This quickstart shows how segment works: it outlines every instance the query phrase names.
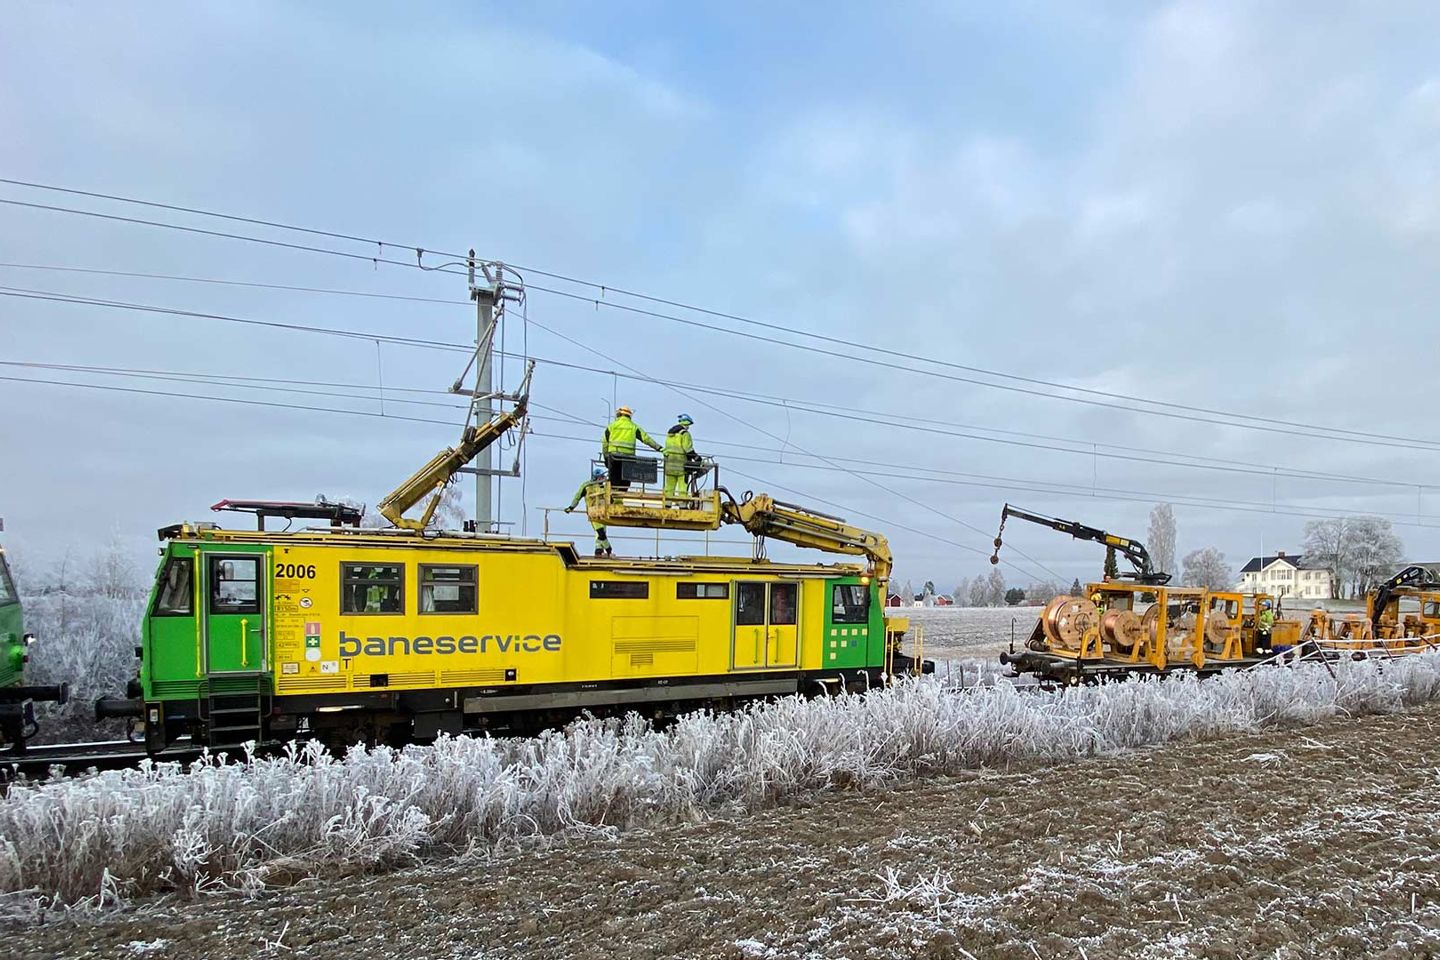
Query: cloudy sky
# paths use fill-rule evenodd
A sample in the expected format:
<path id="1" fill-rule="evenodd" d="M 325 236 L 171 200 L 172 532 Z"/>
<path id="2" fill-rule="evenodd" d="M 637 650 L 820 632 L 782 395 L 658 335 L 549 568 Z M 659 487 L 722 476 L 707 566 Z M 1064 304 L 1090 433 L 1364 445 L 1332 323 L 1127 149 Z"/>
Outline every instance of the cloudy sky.
<path id="1" fill-rule="evenodd" d="M 770 489 L 888 533 L 903 577 L 949 584 L 987 569 L 988 541 L 1005 500 L 1142 537 L 1154 501 L 1175 502 L 1181 552 L 1214 544 L 1236 564 L 1261 550 L 1297 549 L 1306 519 L 1359 511 L 1391 516 L 1412 558 L 1440 554 L 1440 432 L 1433 424 L 1440 200 L 1440 9 L 1431 4 L 1272 3 L 1054 4 L 672 4 L 656 3 L 541 4 L 32 4 L 10 8 L 0 39 L 0 177 L 212 210 L 395 243 L 382 256 L 414 263 L 415 250 L 464 251 L 519 265 L 530 285 L 527 326 L 513 312 L 506 350 L 628 376 L 539 364 L 525 481 L 505 484 L 502 516 L 531 534 L 586 474 L 595 427 L 618 397 L 657 435 L 682 411 L 695 417 L 698 448 L 721 456 L 731 489 Z M 119 533 L 139 556 L 156 529 L 229 498 L 376 500 L 455 436 L 461 413 L 440 393 L 462 370 L 464 354 L 198 317 L 15 297 L 27 290 L 454 344 L 474 337 L 463 277 L 0 203 L 0 510 L 11 550 L 38 564 Z M 0 183 L 0 197 L 372 254 L 378 247 Z M 1012 527 L 1009 580 L 1095 575 L 1100 551 L 1033 527 Z M 422 298 L 389 299 L 50 270 L 35 266 L 146 273 Z M 623 297 L 615 287 L 711 309 L 728 318 Z M 602 293 L 537 271 L 604 283 Z M 109 375 L 25 363 L 115 368 Z M 720 391 L 681 393 L 657 378 Z"/>

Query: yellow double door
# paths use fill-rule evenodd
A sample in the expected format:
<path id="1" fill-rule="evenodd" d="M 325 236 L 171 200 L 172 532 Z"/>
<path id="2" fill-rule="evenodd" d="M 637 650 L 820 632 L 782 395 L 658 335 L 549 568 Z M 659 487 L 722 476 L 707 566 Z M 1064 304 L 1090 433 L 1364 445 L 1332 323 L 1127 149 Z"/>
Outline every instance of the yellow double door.
<path id="1" fill-rule="evenodd" d="M 798 614 L 799 584 L 791 582 L 738 581 L 734 584 L 732 612 L 733 616 L 732 667 L 737 670 L 794 667 L 798 664 Z"/>

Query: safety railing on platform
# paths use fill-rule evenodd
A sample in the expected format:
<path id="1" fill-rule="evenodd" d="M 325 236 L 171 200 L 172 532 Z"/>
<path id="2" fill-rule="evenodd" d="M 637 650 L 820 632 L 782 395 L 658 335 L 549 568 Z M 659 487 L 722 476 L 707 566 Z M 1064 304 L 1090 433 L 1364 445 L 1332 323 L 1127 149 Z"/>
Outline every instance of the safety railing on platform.
<path id="1" fill-rule="evenodd" d="M 668 530 L 657 527 L 652 534 L 628 534 L 608 533 L 608 540 L 637 544 L 652 544 L 653 552 L 646 554 L 617 550 L 617 556 L 624 555 L 634 558 L 659 559 L 677 555 L 673 549 L 667 553 L 662 544 L 682 545 L 685 555 L 694 556 L 698 547 L 700 557 L 732 555 L 724 550 L 712 552 L 715 547 L 752 547 L 752 538 L 718 537 L 708 530 L 697 531 L 701 536 L 682 536 L 677 534 L 690 531 Z M 533 508 L 542 513 L 542 531 L 541 538 L 543 542 L 574 542 L 593 535 L 590 529 L 569 531 L 557 529 L 558 522 L 551 514 L 566 514 L 564 507 L 552 506 Z M 580 511 L 579 516 L 583 518 L 585 514 Z"/>

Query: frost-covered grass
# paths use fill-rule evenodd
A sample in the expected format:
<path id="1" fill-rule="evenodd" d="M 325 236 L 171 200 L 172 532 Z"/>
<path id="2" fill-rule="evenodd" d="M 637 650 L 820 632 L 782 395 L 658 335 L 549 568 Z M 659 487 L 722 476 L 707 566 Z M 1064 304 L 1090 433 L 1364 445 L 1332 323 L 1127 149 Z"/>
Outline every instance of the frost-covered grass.
<path id="1" fill-rule="evenodd" d="M 1055 762 L 1173 740 L 1317 721 L 1338 715 L 1393 711 L 1440 697 L 1440 654 L 1336 665 L 1336 677 L 1314 664 L 1231 673 L 1214 679 L 1124 683 L 1027 694 L 1003 684 L 960 692 L 933 681 L 910 682 L 862 697 L 774 701 L 723 715 L 695 714 L 657 731 L 641 720 L 584 722 L 532 739 L 446 739 L 431 747 L 355 749 L 339 759 L 312 745 L 281 757 L 224 765 L 164 766 L 99 774 L 84 780 L 17 785 L 0 803 L 0 891 L 68 903 L 172 889 L 256 888 L 316 873 L 380 869 L 423 856 L 494 848 L 536 837 L 575 835 L 761 808 L 816 789 L 879 787 L 896 781 L 1014 762 Z"/>

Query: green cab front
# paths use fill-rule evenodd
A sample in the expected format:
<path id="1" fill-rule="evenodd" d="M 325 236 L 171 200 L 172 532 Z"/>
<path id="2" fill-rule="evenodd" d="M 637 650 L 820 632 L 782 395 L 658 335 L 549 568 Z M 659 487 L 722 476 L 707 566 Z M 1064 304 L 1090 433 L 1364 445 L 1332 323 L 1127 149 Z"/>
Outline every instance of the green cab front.
<path id="1" fill-rule="evenodd" d="M 98 717 L 141 717 L 147 748 L 154 753 L 184 735 L 213 746 L 234 746 L 263 738 L 264 717 L 269 708 L 271 685 L 267 661 L 268 625 L 272 615 L 270 583 L 271 548 L 267 545 L 171 540 L 163 550 L 141 629 L 140 670 L 125 699 L 106 698 L 96 703 Z"/>

